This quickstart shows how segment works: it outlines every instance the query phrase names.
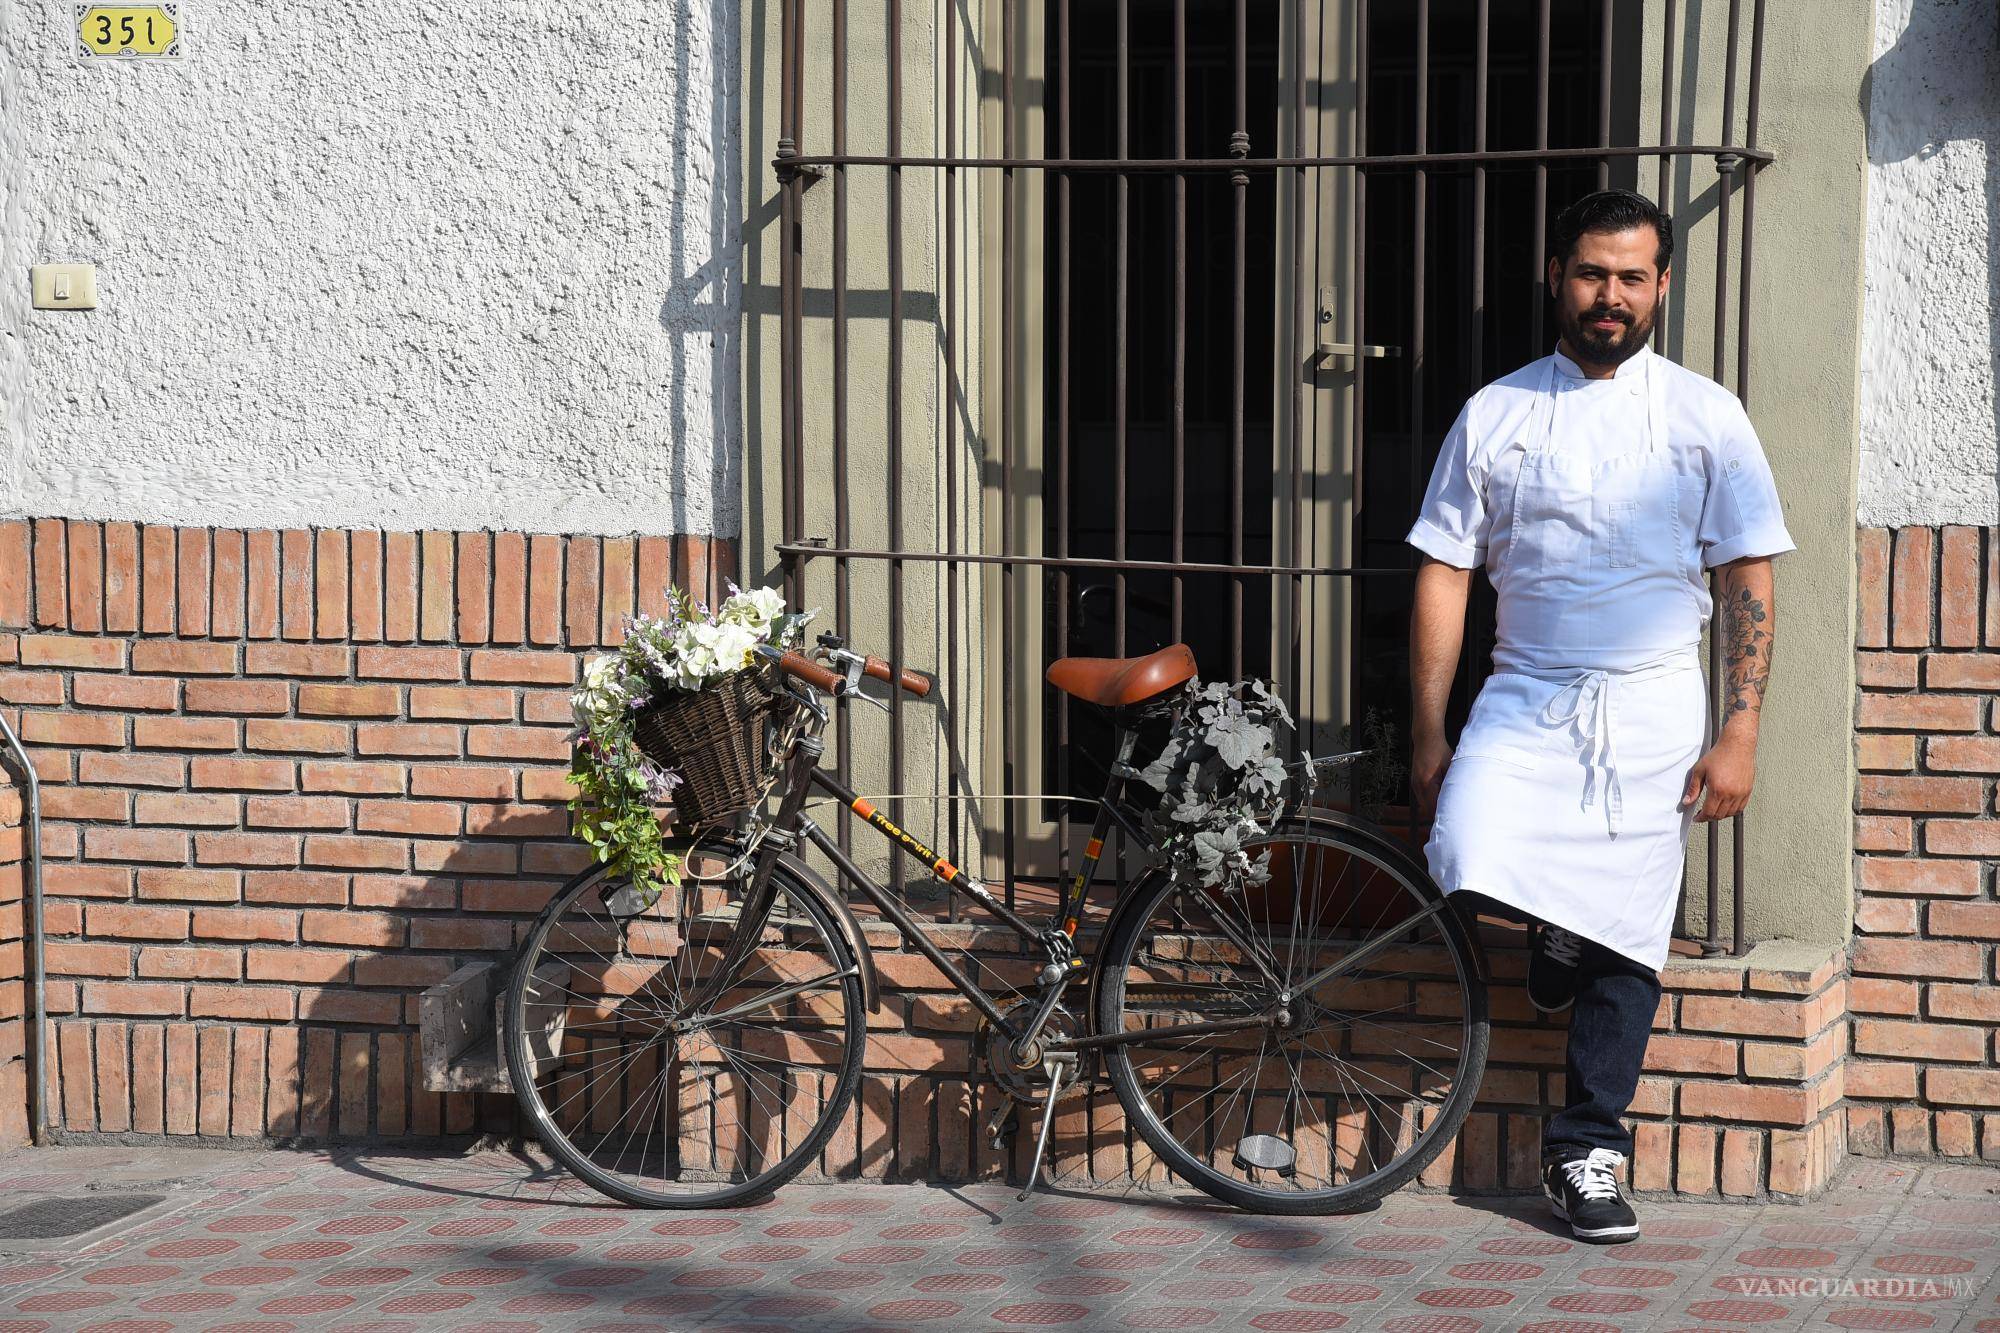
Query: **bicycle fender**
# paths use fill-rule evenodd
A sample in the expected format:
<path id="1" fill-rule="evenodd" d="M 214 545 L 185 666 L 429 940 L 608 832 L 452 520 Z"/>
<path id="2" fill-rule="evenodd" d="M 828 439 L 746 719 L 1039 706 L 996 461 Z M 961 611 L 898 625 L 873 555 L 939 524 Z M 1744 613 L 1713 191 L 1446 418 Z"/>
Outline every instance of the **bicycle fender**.
<path id="1" fill-rule="evenodd" d="M 868 1013 L 879 1012 L 881 1000 L 876 966 L 872 951 L 860 922 L 843 896 L 837 893 L 801 859 L 787 853 L 778 858 L 778 868 L 793 877 L 804 891 L 813 893 L 831 912 L 838 927 L 854 954 L 859 968 L 865 1008 Z"/>
<path id="2" fill-rule="evenodd" d="M 1295 828 L 1309 829 L 1315 824 L 1339 829 L 1369 843 L 1370 848 L 1388 860 L 1394 861 L 1418 884 L 1435 886 L 1427 867 L 1416 859 L 1405 844 L 1401 843 L 1372 821 L 1346 812 L 1327 809 L 1312 808 L 1279 823 L 1278 829 Z M 1461 917 L 1460 924 L 1478 970 L 1479 981 L 1488 986 L 1494 981 L 1479 932 Z M 1439 888 L 1439 896 L 1449 897 Z"/>

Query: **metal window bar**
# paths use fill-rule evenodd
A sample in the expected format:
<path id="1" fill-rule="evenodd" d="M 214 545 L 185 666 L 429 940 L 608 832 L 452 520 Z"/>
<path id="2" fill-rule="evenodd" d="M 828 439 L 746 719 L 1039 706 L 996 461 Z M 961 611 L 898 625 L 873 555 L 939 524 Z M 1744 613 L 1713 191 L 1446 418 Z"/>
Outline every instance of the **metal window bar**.
<path id="1" fill-rule="evenodd" d="M 1321 658 L 1317 639 L 1338 628 L 1348 635 L 1347 672 L 1361 680 L 1363 637 L 1351 627 L 1310 626 L 1302 609 L 1310 586 L 1346 579 L 1404 589 L 1413 570 L 1356 559 L 1321 559 L 1302 515 L 1258 541 L 1266 556 L 1252 557 L 1246 534 L 1249 195 L 1260 183 L 1273 187 L 1281 172 L 1296 191 L 1289 220 L 1294 288 L 1302 289 L 1313 183 L 1329 171 L 1351 171 L 1349 233 L 1356 256 L 1341 309 L 1357 350 L 1368 345 L 1366 331 L 1383 317 L 1368 288 L 1370 177 L 1408 174 L 1413 238 L 1404 411 L 1396 434 L 1408 440 L 1406 483 L 1416 495 L 1434 457 L 1424 334 L 1437 289 L 1428 284 L 1435 251 L 1463 244 L 1461 234 L 1435 239 L 1427 228 L 1439 193 L 1433 178 L 1470 177 L 1468 376 L 1449 391 L 1467 394 L 1488 378 L 1489 190 L 1497 176 L 1529 172 L 1532 178 L 1532 254 L 1545 253 L 1549 173 L 1579 164 L 1610 181 L 1614 164 L 1658 160 L 1659 195 L 1667 199 L 1674 162 L 1710 159 L 1717 165 L 1713 376 L 1728 371 L 1732 285 L 1736 390 L 1747 400 L 1756 175 L 1774 159 L 1758 146 L 1764 0 L 1752 0 L 1746 117 L 1741 141 L 1735 135 L 1743 0 L 1729 0 L 1720 142 L 1674 142 L 1679 0 L 1666 0 L 1663 18 L 1659 131 L 1653 144 L 1616 142 L 1609 63 L 1614 51 L 1612 0 L 1567 0 L 1596 14 L 1597 81 L 1594 143 L 1556 144 L 1550 141 L 1553 0 L 1476 0 L 1470 149 L 1434 146 L 1431 0 L 1416 4 L 1413 130 L 1410 152 L 1370 152 L 1379 127 L 1371 112 L 1371 14 L 1382 0 L 1317 7 L 1345 26 L 1355 48 L 1351 153 L 1309 152 L 1310 94 L 1338 74 L 1316 66 L 1303 40 L 1304 0 L 1289 0 L 1291 129 L 1258 155 L 1248 109 L 1250 0 L 1233 0 L 1233 40 L 1227 43 L 1234 126 L 1223 143 L 1189 143 L 1190 0 L 1155 0 L 1171 21 L 1170 152 L 1135 156 L 1130 150 L 1135 119 L 1148 127 L 1162 107 L 1134 107 L 1132 74 L 1132 0 L 1108 0 L 1116 8 L 1116 153 L 1073 157 L 1073 68 L 1078 17 L 1107 0 L 998 0 L 998 40 L 964 7 L 934 2 L 917 18 L 930 29 L 930 58 L 942 65 L 927 90 L 943 85 L 941 152 L 904 153 L 906 33 L 904 0 L 886 0 L 886 141 L 881 152 L 859 152 L 851 145 L 849 0 L 835 0 L 826 38 L 832 53 L 831 141 L 824 152 L 808 151 L 806 0 L 782 0 L 779 132 L 772 164 L 780 188 L 780 541 L 776 545 L 787 589 L 801 599 L 807 572 L 817 561 L 831 565 L 837 625 L 858 633 L 850 581 L 857 563 L 884 566 L 888 587 L 888 656 L 904 663 L 904 572 L 908 564 L 943 566 L 945 698 L 970 695 L 982 661 L 1001 671 L 998 725 L 984 727 L 984 743 L 1011 748 L 1019 707 L 1021 575 L 1036 571 L 1057 596 L 1051 641 L 1056 654 L 1072 649 L 1072 594 L 1077 574 L 1102 570 L 1113 577 L 1113 643 L 1126 647 L 1134 579 L 1167 590 L 1166 615 L 1176 638 L 1199 610 L 1194 579 L 1219 576 L 1228 585 L 1229 671 L 1244 673 L 1247 582 L 1268 584 L 1273 626 L 1289 626 L 1290 641 L 1270 645 L 1272 666 L 1290 666 L 1286 696 L 1302 707 L 1318 696 L 1300 677 L 1340 658 Z M 984 172 L 1000 176 L 996 440 L 961 439 L 954 408 L 940 404 L 945 532 L 936 549 L 906 543 L 903 484 L 905 323 L 903 178 L 906 171 L 937 172 L 944 181 L 941 291 L 934 305 L 947 373 L 972 345 L 959 302 L 961 284 L 984 254 L 977 234 L 961 230 L 961 179 Z M 1173 473 L 1166 560 L 1135 555 L 1128 544 L 1131 411 L 1128 337 L 1133 276 L 1128 270 L 1134 180 L 1164 174 L 1172 179 L 1171 365 L 1165 420 Z M 1111 557 L 1081 555 L 1071 549 L 1076 274 L 1072 262 L 1081 178 L 1110 175 L 1115 183 L 1114 512 Z M 1190 510 L 1213 497 L 1198 491 L 1189 505 L 1191 212 L 1197 183 L 1222 177 L 1230 185 L 1227 560 L 1189 559 Z M 888 404 L 880 425 L 889 446 L 888 540 L 884 547 L 856 541 L 847 499 L 850 417 L 857 409 L 848 363 L 850 250 L 854 242 L 847 211 L 858 168 L 886 173 L 889 203 L 884 221 L 887 254 Z M 1022 340 L 1022 284 L 1041 276 L 1020 270 L 1019 173 L 1053 181 L 1055 353 L 1047 423 L 1024 420 L 1016 352 Z M 832 372 L 831 478 L 808 468 L 803 272 L 808 189 L 832 176 Z M 1496 148 L 1488 141 L 1492 39 L 1496 22 L 1525 23 L 1532 13 L 1535 100 L 1533 146 Z M 1273 420 L 1272 458 L 1290 458 L 1288 501 L 1307 505 L 1306 434 L 1320 374 L 1309 356 L 1275 367 L 1272 389 L 1295 401 L 1288 421 Z M 1725 940 L 1719 829 L 1707 838 L 1706 954 L 1747 951 L 1743 909 L 1745 816 L 1731 820 L 1730 930 Z M 1388 371 L 1356 356 L 1348 380 L 1346 422 L 1356 533 L 1366 500 L 1364 461 L 1385 434 L 1375 417 L 1395 409 L 1366 392 L 1369 381 Z M 960 448 L 983 448 L 997 458 L 998 539 L 960 541 Z M 1017 549 L 1022 449 L 1044 424 L 1054 447 L 1040 456 L 1040 493 L 1057 521 L 1043 551 Z M 1017 798 L 1037 766 L 1005 752 L 1001 758 L 1000 855 L 1010 905 L 1021 876 Z M 976 617 L 964 604 L 982 567 L 998 567 L 999 645 L 980 655 L 963 650 Z M 981 97 L 998 100 L 998 156 L 967 151 L 978 117 L 960 119 L 960 63 L 977 72 Z M 1040 96 L 1055 128 L 1053 155 L 1025 155 L 1017 141 L 1024 97 Z M 831 482 L 837 496 L 832 534 L 808 533 L 807 488 Z M 1300 294 L 1278 346 L 1303 354 L 1313 344 L 1315 312 Z M 1019 49 L 1029 11 L 1048 31 L 1053 80 Z M 1072 704 L 1051 699 L 1053 733 L 1062 753 L 1054 777 L 1067 789 Z M 904 728 L 902 701 L 891 704 L 890 783 L 903 791 Z M 1545 314 L 1541 300 L 1529 300 L 1532 346 L 1540 355 Z M 1738 273 L 1728 280 L 1734 195 L 1744 195 L 1735 224 Z M 1719 690 L 1721 645 L 1711 636 L 1710 681 Z M 846 716 L 837 739 L 843 768 L 852 743 Z M 950 768 L 950 795 L 963 795 L 959 767 Z M 1067 854 L 1067 811 L 1057 816 Z M 963 476 L 968 489 L 983 481 L 977 470 Z M 1289 619 L 1274 614 L 1281 598 L 1291 607 Z"/>

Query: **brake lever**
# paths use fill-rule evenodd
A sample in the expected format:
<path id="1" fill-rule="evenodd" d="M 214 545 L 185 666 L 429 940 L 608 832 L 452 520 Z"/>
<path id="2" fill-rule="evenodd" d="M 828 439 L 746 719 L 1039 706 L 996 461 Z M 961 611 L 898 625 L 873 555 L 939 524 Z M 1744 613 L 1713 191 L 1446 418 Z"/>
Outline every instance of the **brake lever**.
<path id="1" fill-rule="evenodd" d="M 886 714 L 893 712 L 888 704 L 866 693 L 861 687 L 866 658 L 862 655 L 844 648 L 831 648 L 828 654 L 846 670 L 842 697 L 858 699 L 878 707 Z"/>

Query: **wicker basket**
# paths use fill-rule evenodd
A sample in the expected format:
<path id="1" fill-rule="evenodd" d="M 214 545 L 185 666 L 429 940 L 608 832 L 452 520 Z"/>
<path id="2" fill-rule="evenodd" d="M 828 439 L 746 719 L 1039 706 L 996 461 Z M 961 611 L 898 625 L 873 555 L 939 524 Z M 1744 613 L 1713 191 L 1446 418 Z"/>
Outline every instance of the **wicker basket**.
<path id="1" fill-rule="evenodd" d="M 673 795 L 677 823 L 704 823 L 749 808 L 760 798 L 766 776 L 764 722 L 777 697 L 763 667 L 750 667 L 712 682 L 697 691 L 670 691 L 634 717 L 634 736 L 642 752 L 657 764 L 679 770 L 684 779 Z"/>

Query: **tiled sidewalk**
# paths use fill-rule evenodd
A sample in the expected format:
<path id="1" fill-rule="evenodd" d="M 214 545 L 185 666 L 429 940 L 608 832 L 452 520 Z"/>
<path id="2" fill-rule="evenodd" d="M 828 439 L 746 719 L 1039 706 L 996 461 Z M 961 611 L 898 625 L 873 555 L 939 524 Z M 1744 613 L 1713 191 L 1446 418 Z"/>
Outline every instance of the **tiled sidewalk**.
<path id="1" fill-rule="evenodd" d="M 1612 1248 L 1573 1244 L 1532 1198 L 1466 1199 L 1405 1193 L 1364 1214 L 1300 1222 L 1249 1216 L 1180 1197 L 1043 1194 L 1021 1203 L 1002 1187 L 795 1184 L 754 1210 L 665 1214 L 616 1208 L 530 1161 L 497 1151 L 458 1157 L 356 1152 L 219 1152 L 147 1147 L 28 1150 L 0 1156 L 0 1206 L 41 1195 L 147 1191 L 167 1196 L 157 1207 L 78 1242 L 0 1242 L 0 1332 L 221 1330 L 855 1329 L 922 1328 L 1553 1330 L 1727 1328 L 2000 1329 L 2000 1168 L 1855 1161 L 1827 1197 L 1810 1205 L 1644 1204 L 1642 1241 Z"/>

